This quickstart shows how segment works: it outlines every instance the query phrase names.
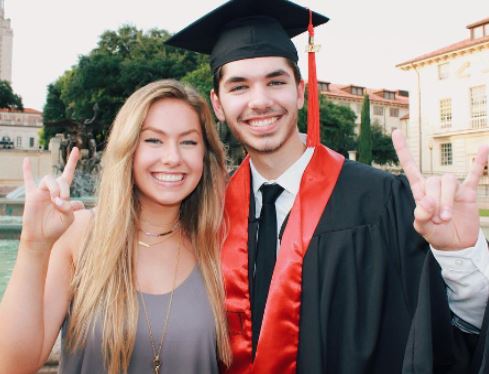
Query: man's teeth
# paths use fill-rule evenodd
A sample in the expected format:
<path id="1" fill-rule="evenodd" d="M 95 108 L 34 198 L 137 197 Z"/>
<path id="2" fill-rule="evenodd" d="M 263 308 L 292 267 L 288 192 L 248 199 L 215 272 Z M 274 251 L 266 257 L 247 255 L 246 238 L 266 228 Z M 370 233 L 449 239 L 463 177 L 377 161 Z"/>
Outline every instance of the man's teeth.
<path id="1" fill-rule="evenodd" d="M 154 176 L 158 181 L 165 182 L 177 182 L 183 180 L 183 174 L 174 174 L 160 173 L 158 174 L 154 174 Z"/>
<path id="2" fill-rule="evenodd" d="M 252 120 L 249 121 L 249 125 L 255 127 L 265 127 L 270 125 L 276 121 L 277 119 L 277 117 L 273 117 L 271 118 Z"/>

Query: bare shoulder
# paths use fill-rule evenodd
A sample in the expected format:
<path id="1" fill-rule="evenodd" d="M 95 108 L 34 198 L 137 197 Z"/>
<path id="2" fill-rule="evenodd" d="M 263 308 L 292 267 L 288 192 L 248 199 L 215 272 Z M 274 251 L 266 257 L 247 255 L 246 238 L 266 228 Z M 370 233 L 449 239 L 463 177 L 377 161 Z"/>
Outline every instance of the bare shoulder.
<path id="1" fill-rule="evenodd" d="M 94 217 L 94 211 L 91 209 L 82 209 L 74 213 L 74 220 L 69 227 L 57 241 L 53 250 L 58 250 L 62 248 L 65 253 L 70 255 L 70 257 L 74 260 L 78 257 L 82 249 L 86 239 Z"/>

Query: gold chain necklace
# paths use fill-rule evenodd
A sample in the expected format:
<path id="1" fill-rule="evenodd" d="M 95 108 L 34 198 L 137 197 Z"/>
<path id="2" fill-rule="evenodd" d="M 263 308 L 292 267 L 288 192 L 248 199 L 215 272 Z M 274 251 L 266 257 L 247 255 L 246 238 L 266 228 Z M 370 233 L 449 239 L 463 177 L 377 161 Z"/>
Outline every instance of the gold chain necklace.
<path id="1" fill-rule="evenodd" d="M 173 234 L 177 231 L 172 230 L 172 231 L 165 235 L 163 239 L 154 243 L 148 243 L 142 240 L 138 240 L 138 244 L 147 248 L 149 248 L 162 243 L 168 239 L 173 236 Z"/>
<path id="2" fill-rule="evenodd" d="M 149 319 L 145 301 L 143 296 L 141 292 L 140 293 L 141 299 L 146 321 L 148 327 L 150 343 L 152 348 L 153 356 L 153 369 L 155 374 L 159 374 L 161 365 L 161 361 L 160 356 L 165 336 L 166 336 L 170 313 L 172 305 L 173 295 L 175 290 L 178 267 L 180 258 L 181 246 L 181 240 L 177 250 L 177 257 L 173 279 L 172 289 L 170 295 L 170 299 L 168 303 L 165 319 L 159 344 L 158 349 L 155 347 L 151 324 Z"/>
<path id="3" fill-rule="evenodd" d="M 146 236 L 151 237 L 157 237 L 166 236 L 173 233 L 176 228 L 178 227 L 179 223 L 178 219 L 173 225 L 170 230 L 166 231 L 160 233 L 154 232 L 145 231 L 140 228 L 139 230 Z"/>

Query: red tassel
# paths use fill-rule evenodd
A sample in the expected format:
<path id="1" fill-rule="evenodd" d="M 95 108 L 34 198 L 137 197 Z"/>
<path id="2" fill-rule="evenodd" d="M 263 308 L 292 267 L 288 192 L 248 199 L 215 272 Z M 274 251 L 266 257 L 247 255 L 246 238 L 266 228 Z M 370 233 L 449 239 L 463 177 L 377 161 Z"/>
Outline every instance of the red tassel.
<path id="1" fill-rule="evenodd" d="M 308 116 L 307 120 L 308 124 L 307 135 L 307 147 L 314 147 L 320 144 L 320 118 L 318 92 L 318 85 L 316 71 L 314 36 L 314 28 L 312 20 L 312 11 L 309 9 L 309 22 L 308 29 L 309 35 L 308 58 Z"/>

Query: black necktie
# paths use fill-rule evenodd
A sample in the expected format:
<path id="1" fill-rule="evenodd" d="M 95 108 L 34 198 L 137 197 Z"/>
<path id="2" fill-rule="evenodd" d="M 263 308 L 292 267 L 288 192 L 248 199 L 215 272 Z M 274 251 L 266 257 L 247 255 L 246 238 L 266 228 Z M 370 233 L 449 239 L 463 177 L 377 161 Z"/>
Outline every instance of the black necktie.
<path id="1" fill-rule="evenodd" d="M 255 353 L 262 322 L 264 310 L 268 294 L 274 267 L 276 261 L 277 241 L 277 222 L 275 205 L 275 201 L 284 190 L 279 184 L 263 184 L 260 188 L 262 195 L 262 207 L 259 220 L 259 226 L 257 246 L 256 263 L 254 281 L 252 307 L 252 345 L 253 355 Z"/>

